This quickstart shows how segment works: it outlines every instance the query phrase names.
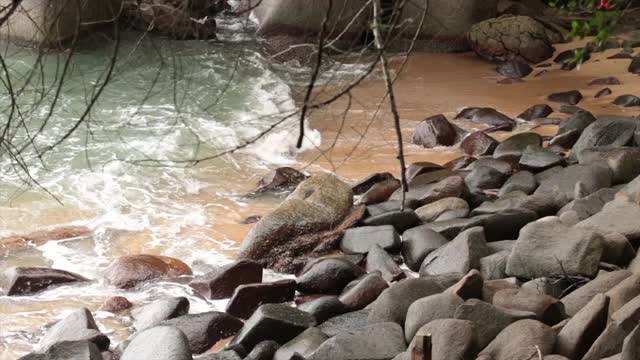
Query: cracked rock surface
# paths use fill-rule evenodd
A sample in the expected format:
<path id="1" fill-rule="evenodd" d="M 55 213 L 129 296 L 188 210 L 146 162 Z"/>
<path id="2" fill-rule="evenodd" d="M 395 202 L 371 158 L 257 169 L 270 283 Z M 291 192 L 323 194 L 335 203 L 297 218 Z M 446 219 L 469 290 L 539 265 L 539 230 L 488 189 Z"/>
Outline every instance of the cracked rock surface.
<path id="1" fill-rule="evenodd" d="M 476 24 L 470 29 L 467 37 L 471 47 L 478 55 L 491 61 L 523 60 L 532 63 L 539 63 L 552 57 L 554 49 L 543 25 L 529 16 L 514 16 L 506 15 L 498 18 L 487 20 Z"/>

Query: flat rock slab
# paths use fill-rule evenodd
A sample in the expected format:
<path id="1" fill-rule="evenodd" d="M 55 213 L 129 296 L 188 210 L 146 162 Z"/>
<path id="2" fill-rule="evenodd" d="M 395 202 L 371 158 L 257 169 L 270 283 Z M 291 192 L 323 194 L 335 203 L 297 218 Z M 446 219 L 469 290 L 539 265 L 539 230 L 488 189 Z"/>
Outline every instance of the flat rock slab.
<path id="1" fill-rule="evenodd" d="M 388 250 L 398 249 L 401 243 L 400 236 L 392 225 L 383 225 L 381 226 L 367 226 L 348 229 L 344 234 L 340 243 L 340 247 L 343 252 L 349 254 L 361 254 L 368 253 L 370 249 L 374 244 Z"/>

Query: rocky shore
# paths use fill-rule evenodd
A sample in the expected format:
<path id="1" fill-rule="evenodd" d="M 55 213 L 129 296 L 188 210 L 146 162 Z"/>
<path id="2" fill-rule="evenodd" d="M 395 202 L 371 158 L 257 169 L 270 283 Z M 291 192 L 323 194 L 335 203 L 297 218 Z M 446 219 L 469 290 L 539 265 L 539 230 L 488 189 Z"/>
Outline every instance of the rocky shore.
<path id="1" fill-rule="evenodd" d="M 432 359 L 524 360 L 529 359 L 639 359 L 640 345 L 640 256 L 636 255 L 640 239 L 640 130 L 637 117 L 597 115 L 576 107 L 569 118 L 560 122 L 556 136 L 547 137 L 531 132 L 518 133 L 500 142 L 489 135 L 495 127 L 513 126 L 517 121 L 491 108 L 467 108 L 457 116 L 489 125 L 489 129 L 468 134 L 441 115 L 428 118 L 416 126 L 412 142 L 424 147 L 459 146 L 465 155 L 443 165 L 426 162 L 411 163 L 406 174 L 409 185 L 403 209 L 400 181 L 389 173 L 378 173 L 351 185 L 328 173 L 309 177 L 291 168 L 276 169 L 261 180 L 258 192 L 293 191 L 274 211 L 258 220 L 245 240 L 237 261 L 196 278 L 187 264 L 166 256 L 138 255 L 119 257 L 105 270 L 104 282 L 122 290 L 155 280 L 187 282 L 201 296 L 210 300 L 229 299 L 225 310 L 190 314 L 187 298 L 165 298 L 140 307 L 119 296 L 108 300 L 100 310 L 133 317 L 134 336 L 114 348 L 87 308 L 78 309 L 49 328 L 39 342 L 37 351 L 21 359 L 371 359 L 427 359 L 419 353 L 429 352 Z M 1 286 L 7 296 L 28 295 L 58 285 L 90 280 L 70 272 L 48 268 L 12 268 L 3 274 Z M 548 100 L 573 107 L 585 101 L 578 90 L 549 95 Z M 518 121 L 530 121 L 551 115 L 550 107 L 540 103 L 521 114 Z M 296 278 L 263 283 L 263 268 L 294 274 Z M 615 85 L 617 78 L 593 79 L 593 84 Z M 230 337 L 223 350 L 213 353 L 209 349 Z"/>

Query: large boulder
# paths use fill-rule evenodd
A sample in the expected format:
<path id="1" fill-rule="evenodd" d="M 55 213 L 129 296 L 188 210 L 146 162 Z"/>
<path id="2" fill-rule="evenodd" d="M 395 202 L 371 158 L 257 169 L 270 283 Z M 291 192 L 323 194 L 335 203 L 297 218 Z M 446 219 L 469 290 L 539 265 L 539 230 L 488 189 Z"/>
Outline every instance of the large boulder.
<path id="1" fill-rule="evenodd" d="M 572 359 L 581 358 L 586 354 L 590 347 L 605 329 L 607 322 L 609 299 L 606 295 L 599 294 L 574 316 L 567 323 L 558 334 L 558 340 L 556 346 L 556 353 L 560 354 Z"/>
<path id="2" fill-rule="evenodd" d="M 511 276 L 528 279 L 532 279 L 564 274 L 591 277 L 595 277 L 604 248 L 604 240 L 601 235 L 590 230 L 566 226 L 557 218 L 548 217 L 538 220 L 522 228 L 507 263 L 506 273 Z"/>
<path id="3" fill-rule="evenodd" d="M 162 322 L 160 325 L 165 326 L 172 326 L 177 328 L 184 333 L 188 340 L 191 352 L 195 354 L 203 353 L 209 349 L 219 341 L 234 335 L 242 328 L 242 321 L 232 316 L 221 312 L 214 311 L 210 312 L 195 314 L 189 314 Z"/>
<path id="4" fill-rule="evenodd" d="M 612 176 L 609 168 L 605 165 L 598 163 L 590 165 L 572 165 L 561 170 L 545 179 L 540 181 L 540 185 L 535 192 L 535 194 L 548 194 L 554 197 L 557 201 L 565 204 L 577 198 L 584 197 L 593 193 L 600 189 L 611 187 L 612 181 Z"/>
<path id="5" fill-rule="evenodd" d="M 384 291 L 381 294 L 371 306 L 371 311 L 368 316 L 367 322 L 370 324 L 375 323 L 394 322 L 400 325 L 404 326 L 408 310 L 411 304 L 417 300 L 425 297 L 443 292 L 445 288 L 436 282 L 428 279 L 407 279 L 394 284 Z"/>
<path id="6" fill-rule="evenodd" d="M 638 125 L 637 119 L 627 117 L 613 116 L 600 116 L 597 120 L 586 127 L 572 149 L 572 157 L 577 157 L 584 149 L 594 147 L 619 147 L 627 145 L 633 142 L 633 137 Z"/>
<path id="7" fill-rule="evenodd" d="M 138 331 L 141 331 L 158 325 L 164 321 L 178 317 L 179 317 L 188 313 L 190 306 L 188 299 L 184 297 L 171 297 L 169 298 L 157 300 L 151 303 L 132 310 L 132 317 L 135 319 L 134 326 Z"/>
<path id="8" fill-rule="evenodd" d="M 616 286 L 623 280 L 631 276 L 631 272 L 624 270 L 620 271 L 608 272 L 602 272 L 593 280 L 564 297 L 561 300 L 564 305 L 567 315 L 573 316 L 577 313 L 593 299 L 597 294 L 605 293 Z"/>
<path id="9" fill-rule="evenodd" d="M 42 353 L 34 352 L 19 358 L 18 360 L 104 360 L 99 348 L 94 343 L 83 340 L 77 341 L 66 341 L 58 343 L 52 346 L 46 351 Z"/>
<path id="10" fill-rule="evenodd" d="M 438 249 L 428 254 L 425 258 L 421 266 L 420 271 L 420 275 L 434 275 L 453 272 L 466 273 L 473 269 L 480 269 L 480 259 L 490 254 L 486 244 L 483 227 L 474 227 L 460 233 L 455 239 Z"/>
<path id="11" fill-rule="evenodd" d="M 640 205 L 622 198 L 617 198 L 612 201 L 604 205 L 601 211 L 575 225 L 580 228 L 596 231 L 604 234 L 613 233 L 618 233 L 624 235 L 631 243 L 638 243 L 640 240 L 640 225 L 636 220 L 640 214 Z"/>
<path id="12" fill-rule="evenodd" d="M 5 270 L 0 276 L 0 289 L 8 296 L 27 295 L 35 293 L 53 286 L 64 284 L 69 284 L 81 281 L 87 281 L 87 279 L 77 274 L 62 270 L 50 268 L 38 267 L 15 267 Z"/>
<path id="13" fill-rule="evenodd" d="M 402 51 L 406 50 L 413 39 L 417 34 L 417 48 L 439 52 L 448 52 L 465 51 L 470 49 L 465 37 L 468 30 L 476 23 L 497 16 L 497 0 L 420 0 L 407 2 L 398 21 L 402 25 L 398 27 L 398 34 L 391 43 L 392 48 L 398 41 Z M 422 20 L 424 14 L 424 22 Z"/>
<path id="14" fill-rule="evenodd" d="M 174 277 L 193 274 L 188 265 L 179 260 L 165 256 L 147 255 L 131 255 L 119 257 L 108 266 L 104 273 L 104 277 L 108 283 L 119 288 L 130 288 L 149 280 L 166 277 Z"/>
<path id="15" fill-rule="evenodd" d="M 444 293 L 432 295 L 418 300 L 412 303 L 408 310 L 404 329 L 405 339 L 407 343 L 411 342 L 418 330 L 423 326 L 434 320 L 452 318 L 458 306 L 463 305 L 463 299 L 455 295 L 444 292 Z"/>
<path id="16" fill-rule="evenodd" d="M 533 63 L 539 63 L 553 56 L 554 49 L 543 25 L 531 17 L 523 16 L 510 16 L 506 15 L 498 18 L 487 20 L 474 25 L 469 31 L 468 40 L 471 47 L 478 55 L 491 61 L 522 60 Z"/>
<path id="17" fill-rule="evenodd" d="M 277 260 L 278 248 L 286 248 L 293 239 L 298 236 L 327 230 L 339 224 L 348 215 L 353 203 L 353 193 L 350 186 L 329 173 L 315 176 L 301 183 L 295 191 L 274 211 L 261 219 L 252 229 L 244 240 L 239 256 L 240 259 L 252 259 L 267 267 L 271 267 Z"/>
<path id="18" fill-rule="evenodd" d="M 239 286 L 234 293 L 227 304 L 226 313 L 245 319 L 249 317 L 260 305 L 270 303 L 282 303 L 292 301 L 295 295 L 296 283 L 294 279 L 286 279 L 269 283 L 264 283 L 248 284 Z"/>
<path id="19" fill-rule="evenodd" d="M 210 299 L 215 300 L 227 298 L 231 297 L 238 286 L 251 283 L 257 283 L 262 281 L 263 270 L 260 264 L 254 261 L 243 260 L 245 261 L 237 261 L 230 264 L 219 267 L 204 275 L 195 278 L 188 284 L 202 295 Z"/>
<path id="20" fill-rule="evenodd" d="M 605 163 L 610 169 L 613 175 L 613 184 L 629 183 L 640 174 L 640 149 L 633 147 L 593 147 L 583 149 L 577 154 L 577 158 L 580 164 L 593 164 L 599 162 Z"/>

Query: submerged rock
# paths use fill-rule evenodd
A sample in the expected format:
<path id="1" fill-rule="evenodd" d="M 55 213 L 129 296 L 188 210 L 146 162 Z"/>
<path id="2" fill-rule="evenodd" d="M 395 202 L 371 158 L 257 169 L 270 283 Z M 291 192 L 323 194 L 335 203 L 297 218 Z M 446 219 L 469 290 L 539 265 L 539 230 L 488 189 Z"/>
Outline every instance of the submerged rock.
<path id="1" fill-rule="evenodd" d="M 498 145 L 500 143 L 490 136 L 486 134 L 482 131 L 478 131 L 469 135 L 462 141 L 460 145 L 462 150 L 465 154 L 473 157 L 477 157 L 485 155 L 489 155 L 493 154 L 494 150 Z"/>
<path id="2" fill-rule="evenodd" d="M 539 104 L 531 107 L 519 115 L 518 118 L 527 121 L 529 121 L 540 118 L 545 118 L 550 115 L 554 111 L 551 107 L 546 104 Z"/>
<path id="3" fill-rule="evenodd" d="M 623 107 L 635 107 L 640 106 L 640 97 L 639 97 L 632 95 L 622 95 L 618 97 L 613 101 L 613 104 Z"/>
<path id="4" fill-rule="evenodd" d="M 265 192 L 280 192 L 293 190 L 300 183 L 308 178 L 308 176 L 291 167 L 282 167 L 271 171 L 265 175 L 263 177 L 259 182 L 257 191 L 258 193 Z"/>
<path id="5" fill-rule="evenodd" d="M 511 60 L 506 62 L 501 63 L 496 69 L 498 73 L 511 79 L 519 79 L 525 77 L 530 74 L 533 70 L 531 66 L 527 63 L 522 61 L 516 60 Z"/>
<path id="6" fill-rule="evenodd" d="M 149 280 L 166 277 L 176 277 L 186 275 L 192 275 L 192 272 L 188 265 L 179 260 L 165 256 L 147 255 L 131 255 L 120 257 L 113 261 L 107 268 L 104 273 L 104 277 L 109 284 L 121 288 L 130 288 Z"/>
<path id="7" fill-rule="evenodd" d="M 40 267 L 15 267 L 5 270 L 0 276 L 0 289 L 8 296 L 29 295 L 57 285 L 74 283 L 89 280 L 82 276 L 66 271 L 57 269 Z"/>

